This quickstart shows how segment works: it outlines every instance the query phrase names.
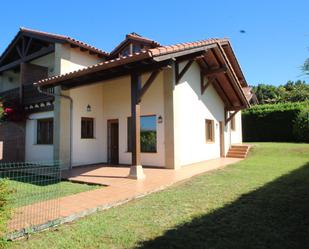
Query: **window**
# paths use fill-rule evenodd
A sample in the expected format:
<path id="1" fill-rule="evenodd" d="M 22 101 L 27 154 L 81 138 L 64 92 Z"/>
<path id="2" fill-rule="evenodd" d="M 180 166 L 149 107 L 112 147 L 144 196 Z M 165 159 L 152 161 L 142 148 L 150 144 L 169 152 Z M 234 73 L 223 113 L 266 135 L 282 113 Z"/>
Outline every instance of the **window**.
<path id="1" fill-rule="evenodd" d="M 90 139 L 94 138 L 94 119 L 92 118 L 88 118 L 82 117 L 81 122 L 81 138 L 84 139 Z"/>
<path id="2" fill-rule="evenodd" d="M 215 121 L 211 120 L 206 119 L 205 124 L 206 141 L 207 143 L 211 143 L 214 142 L 214 122 Z"/>
<path id="3" fill-rule="evenodd" d="M 131 49 L 127 48 L 121 52 L 121 56 L 128 56 L 130 54 L 130 50 Z"/>
<path id="4" fill-rule="evenodd" d="M 41 119 L 37 120 L 37 144 L 53 144 L 53 119 L 51 118 L 47 118 L 49 119 Z"/>
<path id="5" fill-rule="evenodd" d="M 231 120 L 231 130 L 235 131 L 236 129 L 236 124 L 235 121 L 236 123 L 235 117 L 235 115 Z"/>
<path id="6" fill-rule="evenodd" d="M 140 121 L 140 136 L 141 148 L 141 152 L 148 152 L 153 153 L 157 152 L 157 133 L 156 120 L 156 116 L 154 115 L 150 115 L 152 116 L 141 116 Z M 129 117 L 127 121 L 128 133 L 128 152 L 132 152 L 132 146 L 131 148 L 132 143 L 131 130 L 131 117 Z"/>
<path id="7" fill-rule="evenodd" d="M 141 45 L 133 44 L 133 53 L 136 53 L 141 51 Z"/>

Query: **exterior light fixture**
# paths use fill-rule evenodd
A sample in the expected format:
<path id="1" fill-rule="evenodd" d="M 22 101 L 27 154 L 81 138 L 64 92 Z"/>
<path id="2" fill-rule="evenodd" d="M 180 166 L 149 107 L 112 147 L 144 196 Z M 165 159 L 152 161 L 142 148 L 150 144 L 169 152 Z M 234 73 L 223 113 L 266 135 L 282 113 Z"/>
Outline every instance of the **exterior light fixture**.
<path id="1" fill-rule="evenodd" d="M 158 123 L 163 123 L 163 119 L 161 115 L 158 117 Z"/>
<path id="2" fill-rule="evenodd" d="M 91 112 L 91 107 L 88 103 L 87 108 L 87 112 Z"/>

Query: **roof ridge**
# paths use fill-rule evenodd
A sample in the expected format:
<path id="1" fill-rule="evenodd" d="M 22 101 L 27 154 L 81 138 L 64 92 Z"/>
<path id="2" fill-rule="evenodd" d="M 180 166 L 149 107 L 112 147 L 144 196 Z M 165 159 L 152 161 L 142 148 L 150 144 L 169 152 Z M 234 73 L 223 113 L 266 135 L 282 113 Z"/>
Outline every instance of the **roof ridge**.
<path id="1" fill-rule="evenodd" d="M 154 48 L 152 48 L 148 50 L 151 54 L 153 56 L 159 55 L 173 53 L 176 49 L 177 51 L 195 48 L 204 46 L 208 44 L 213 43 L 229 42 L 229 39 L 227 38 L 209 38 L 207 39 L 199 40 L 195 41 L 182 43 L 178 43 L 174 44 L 161 46 Z"/>

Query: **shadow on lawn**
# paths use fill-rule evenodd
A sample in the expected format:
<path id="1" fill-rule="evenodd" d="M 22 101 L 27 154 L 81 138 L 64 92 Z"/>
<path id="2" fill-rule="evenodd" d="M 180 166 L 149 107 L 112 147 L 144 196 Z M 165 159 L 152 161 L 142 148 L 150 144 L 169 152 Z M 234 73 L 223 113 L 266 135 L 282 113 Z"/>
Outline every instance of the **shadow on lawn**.
<path id="1" fill-rule="evenodd" d="M 294 248 L 309 248 L 309 162 L 302 167 L 269 183 L 258 189 L 242 196 L 234 202 L 203 216 L 195 218 L 191 222 L 183 224 L 167 231 L 161 236 L 149 241 L 142 242 L 138 247 L 146 249 L 151 248 L 184 248 L 188 249 L 203 248 L 222 248 L 226 249 L 253 248 L 260 249 L 269 248 L 273 249 Z"/>

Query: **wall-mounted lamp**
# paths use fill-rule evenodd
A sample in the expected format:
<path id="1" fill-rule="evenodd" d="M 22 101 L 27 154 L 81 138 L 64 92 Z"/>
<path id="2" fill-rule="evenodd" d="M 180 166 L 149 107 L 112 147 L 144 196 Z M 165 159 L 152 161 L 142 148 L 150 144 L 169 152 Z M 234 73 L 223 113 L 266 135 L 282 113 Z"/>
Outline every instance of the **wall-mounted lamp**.
<path id="1" fill-rule="evenodd" d="M 158 123 L 163 123 L 163 119 L 161 115 L 158 117 Z"/>
<path id="2" fill-rule="evenodd" d="M 91 107 L 88 103 L 87 108 L 87 112 L 91 112 Z"/>

